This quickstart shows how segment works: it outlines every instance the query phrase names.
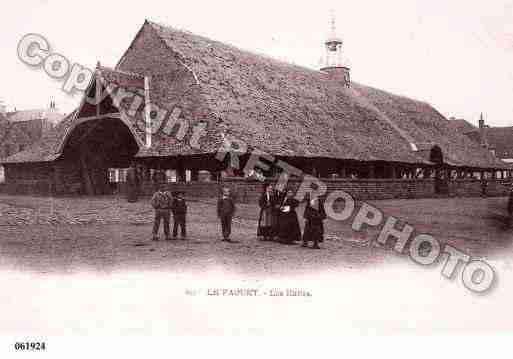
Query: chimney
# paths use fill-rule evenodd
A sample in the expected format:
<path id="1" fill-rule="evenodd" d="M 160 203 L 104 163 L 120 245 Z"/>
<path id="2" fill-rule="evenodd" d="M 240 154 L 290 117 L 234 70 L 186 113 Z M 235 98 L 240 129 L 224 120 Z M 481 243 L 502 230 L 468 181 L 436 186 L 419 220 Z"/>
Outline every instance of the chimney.
<path id="1" fill-rule="evenodd" d="M 7 110 L 6 107 L 5 103 L 1 100 L 0 101 L 0 114 L 5 115 L 6 115 Z"/>
<path id="2" fill-rule="evenodd" d="M 330 34 L 324 44 L 325 48 L 325 57 L 322 62 L 322 66 L 320 70 L 328 75 L 334 80 L 341 82 L 344 87 L 350 87 L 351 82 L 350 75 L 350 69 L 347 65 L 343 57 L 342 50 L 343 41 L 338 37 L 336 32 L 334 15 L 332 15 L 331 24 L 331 29 Z"/>

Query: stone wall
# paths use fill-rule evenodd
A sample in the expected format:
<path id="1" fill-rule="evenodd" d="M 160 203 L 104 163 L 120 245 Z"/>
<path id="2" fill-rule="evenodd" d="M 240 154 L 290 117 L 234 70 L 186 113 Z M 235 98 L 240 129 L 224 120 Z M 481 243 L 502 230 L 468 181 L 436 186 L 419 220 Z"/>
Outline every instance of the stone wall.
<path id="1" fill-rule="evenodd" d="M 82 193 L 82 186 L 80 174 L 79 164 L 59 161 L 48 163 L 14 164 L 5 165 L 5 181 L 0 188 L 1 192 L 12 194 L 54 195 L 68 195 L 73 194 L 77 195 Z"/>
<path id="2" fill-rule="evenodd" d="M 0 185 L 0 192 L 15 194 L 56 195 L 79 195 L 83 193 L 83 188 L 78 168 L 71 165 L 57 162 L 51 171 L 45 167 L 33 168 L 29 176 L 26 170 L 20 171 L 11 167 L 7 170 L 6 183 Z M 342 190 L 349 193 L 356 199 L 362 200 L 381 199 L 405 199 L 443 197 L 448 195 L 439 195 L 435 193 L 435 187 L 433 179 L 361 179 L 357 180 L 345 179 L 322 179 L 327 186 L 329 191 Z M 185 192 L 189 198 L 216 198 L 220 192 L 221 186 L 226 186 L 232 189 L 238 200 L 242 202 L 255 202 L 263 189 L 263 183 L 258 181 L 231 178 L 225 179 L 221 182 L 167 183 L 168 190 Z M 457 179 L 449 182 L 449 196 L 466 197 L 481 197 L 482 189 L 481 181 L 476 179 Z M 488 196 L 508 196 L 508 186 L 503 185 L 508 181 L 500 180 L 489 180 L 486 190 Z M 150 196 L 155 190 L 155 185 L 149 181 L 142 184 L 142 196 Z M 289 180 L 289 186 L 295 190 L 300 186 L 299 180 Z M 119 183 L 118 193 L 124 194 L 127 186 L 123 183 Z M 55 183 L 55 178 L 61 179 Z"/>
<path id="3" fill-rule="evenodd" d="M 360 200 L 383 199 L 404 199 L 446 197 L 448 195 L 439 195 L 435 193 L 434 181 L 430 179 L 378 179 L 370 180 L 362 179 L 358 180 L 340 179 L 323 179 L 327 186 L 329 192 L 336 190 L 342 190 L 349 193 L 356 199 Z M 263 188 L 262 182 L 237 179 L 225 179 L 219 183 L 214 182 L 206 183 L 197 182 L 193 183 L 170 183 L 166 186 L 172 191 L 182 191 L 192 198 L 216 198 L 222 186 L 226 186 L 232 189 L 238 200 L 242 202 L 253 202 L 257 200 Z M 479 197 L 482 192 L 481 181 L 472 179 L 461 179 L 449 182 L 449 196 L 468 197 Z M 508 196 L 508 187 L 503 185 L 504 181 L 498 180 L 489 180 L 487 188 L 487 196 Z M 143 188 L 143 194 L 149 196 L 156 189 L 152 183 L 144 183 Z M 296 180 L 289 180 L 289 186 L 295 190 L 299 187 L 300 182 Z"/>

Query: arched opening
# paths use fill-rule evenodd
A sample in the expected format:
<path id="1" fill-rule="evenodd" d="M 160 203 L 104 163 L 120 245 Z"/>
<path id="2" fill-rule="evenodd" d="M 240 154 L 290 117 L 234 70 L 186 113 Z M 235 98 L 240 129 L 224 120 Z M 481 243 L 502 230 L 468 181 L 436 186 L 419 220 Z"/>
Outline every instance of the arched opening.
<path id="1" fill-rule="evenodd" d="M 443 164 L 443 152 L 441 148 L 437 145 L 436 145 L 432 147 L 430 151 L 430 161 L 436 164 L 441 165 Z"/>
<path id="2" fill-rule="evenodd" d="M 137 142 L 129 128 L 118 118 L 103 118 L 91 120 L 81 123 L 71 130 L 63 147 L 61 159 L 78 169 L 84 193 L 91 195 L 108 194 L 113 192 L 111 177 L 109 169 L 128 168 L 139 148 Z"/>

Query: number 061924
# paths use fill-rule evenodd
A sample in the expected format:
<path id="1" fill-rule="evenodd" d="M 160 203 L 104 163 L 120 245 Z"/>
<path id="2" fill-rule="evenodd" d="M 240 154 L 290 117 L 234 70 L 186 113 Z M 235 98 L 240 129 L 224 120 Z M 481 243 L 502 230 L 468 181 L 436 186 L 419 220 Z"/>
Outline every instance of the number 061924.
<path id="1" fill-rule="evenodd" d="M 46 350 L 46 346 L 45 342 L 16 342 L 14 346 L 15 350 L 20 351 L 41 351 Z"/>

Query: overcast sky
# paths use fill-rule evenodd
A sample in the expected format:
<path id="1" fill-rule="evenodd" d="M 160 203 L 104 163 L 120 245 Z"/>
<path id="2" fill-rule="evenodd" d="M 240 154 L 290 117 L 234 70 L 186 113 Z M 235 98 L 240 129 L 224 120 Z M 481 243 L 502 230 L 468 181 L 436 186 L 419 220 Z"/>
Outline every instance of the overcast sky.
<path id="1" fill-rule="evenodd" d="M 39 33 L 49 40 L 53 50 L 66 56 L 71 61 L 93 68 L 98 59 L 105 66 L 114 66 L 146 19 L 164 23 L 298 64 L 317 69 L 322 51 L 322 42 L 328 32 L 330 9 L 335 11 L 338 31 L 344 40 L 345 55 L 350 61 L 353 81 L 429 102 L 446 116 L 462 117 L 475 124 L 481 111 L 489 124 L 499 126 L 513 125 L 513 0 L 470 1 L 466 0 L 378 1 L 363 0 L 347 1 L 266 1 L 202 1 L 146 0 L 141 2 L 92 0 L 78 2 L 65 0 L 20 0 L 3 7 L 0 16 L 0 51 L 1 77 L 0 96 L 11 109 L 46 107 L 52 99 L 64 113 L 73 110 L 79 100 L 79 96 L 71 97 L 60 90 L 61 83 L 51 79 L 40 69 L 31 69 L 19 61 L 16 55 L 17 42 L 27 33 Z"/>

